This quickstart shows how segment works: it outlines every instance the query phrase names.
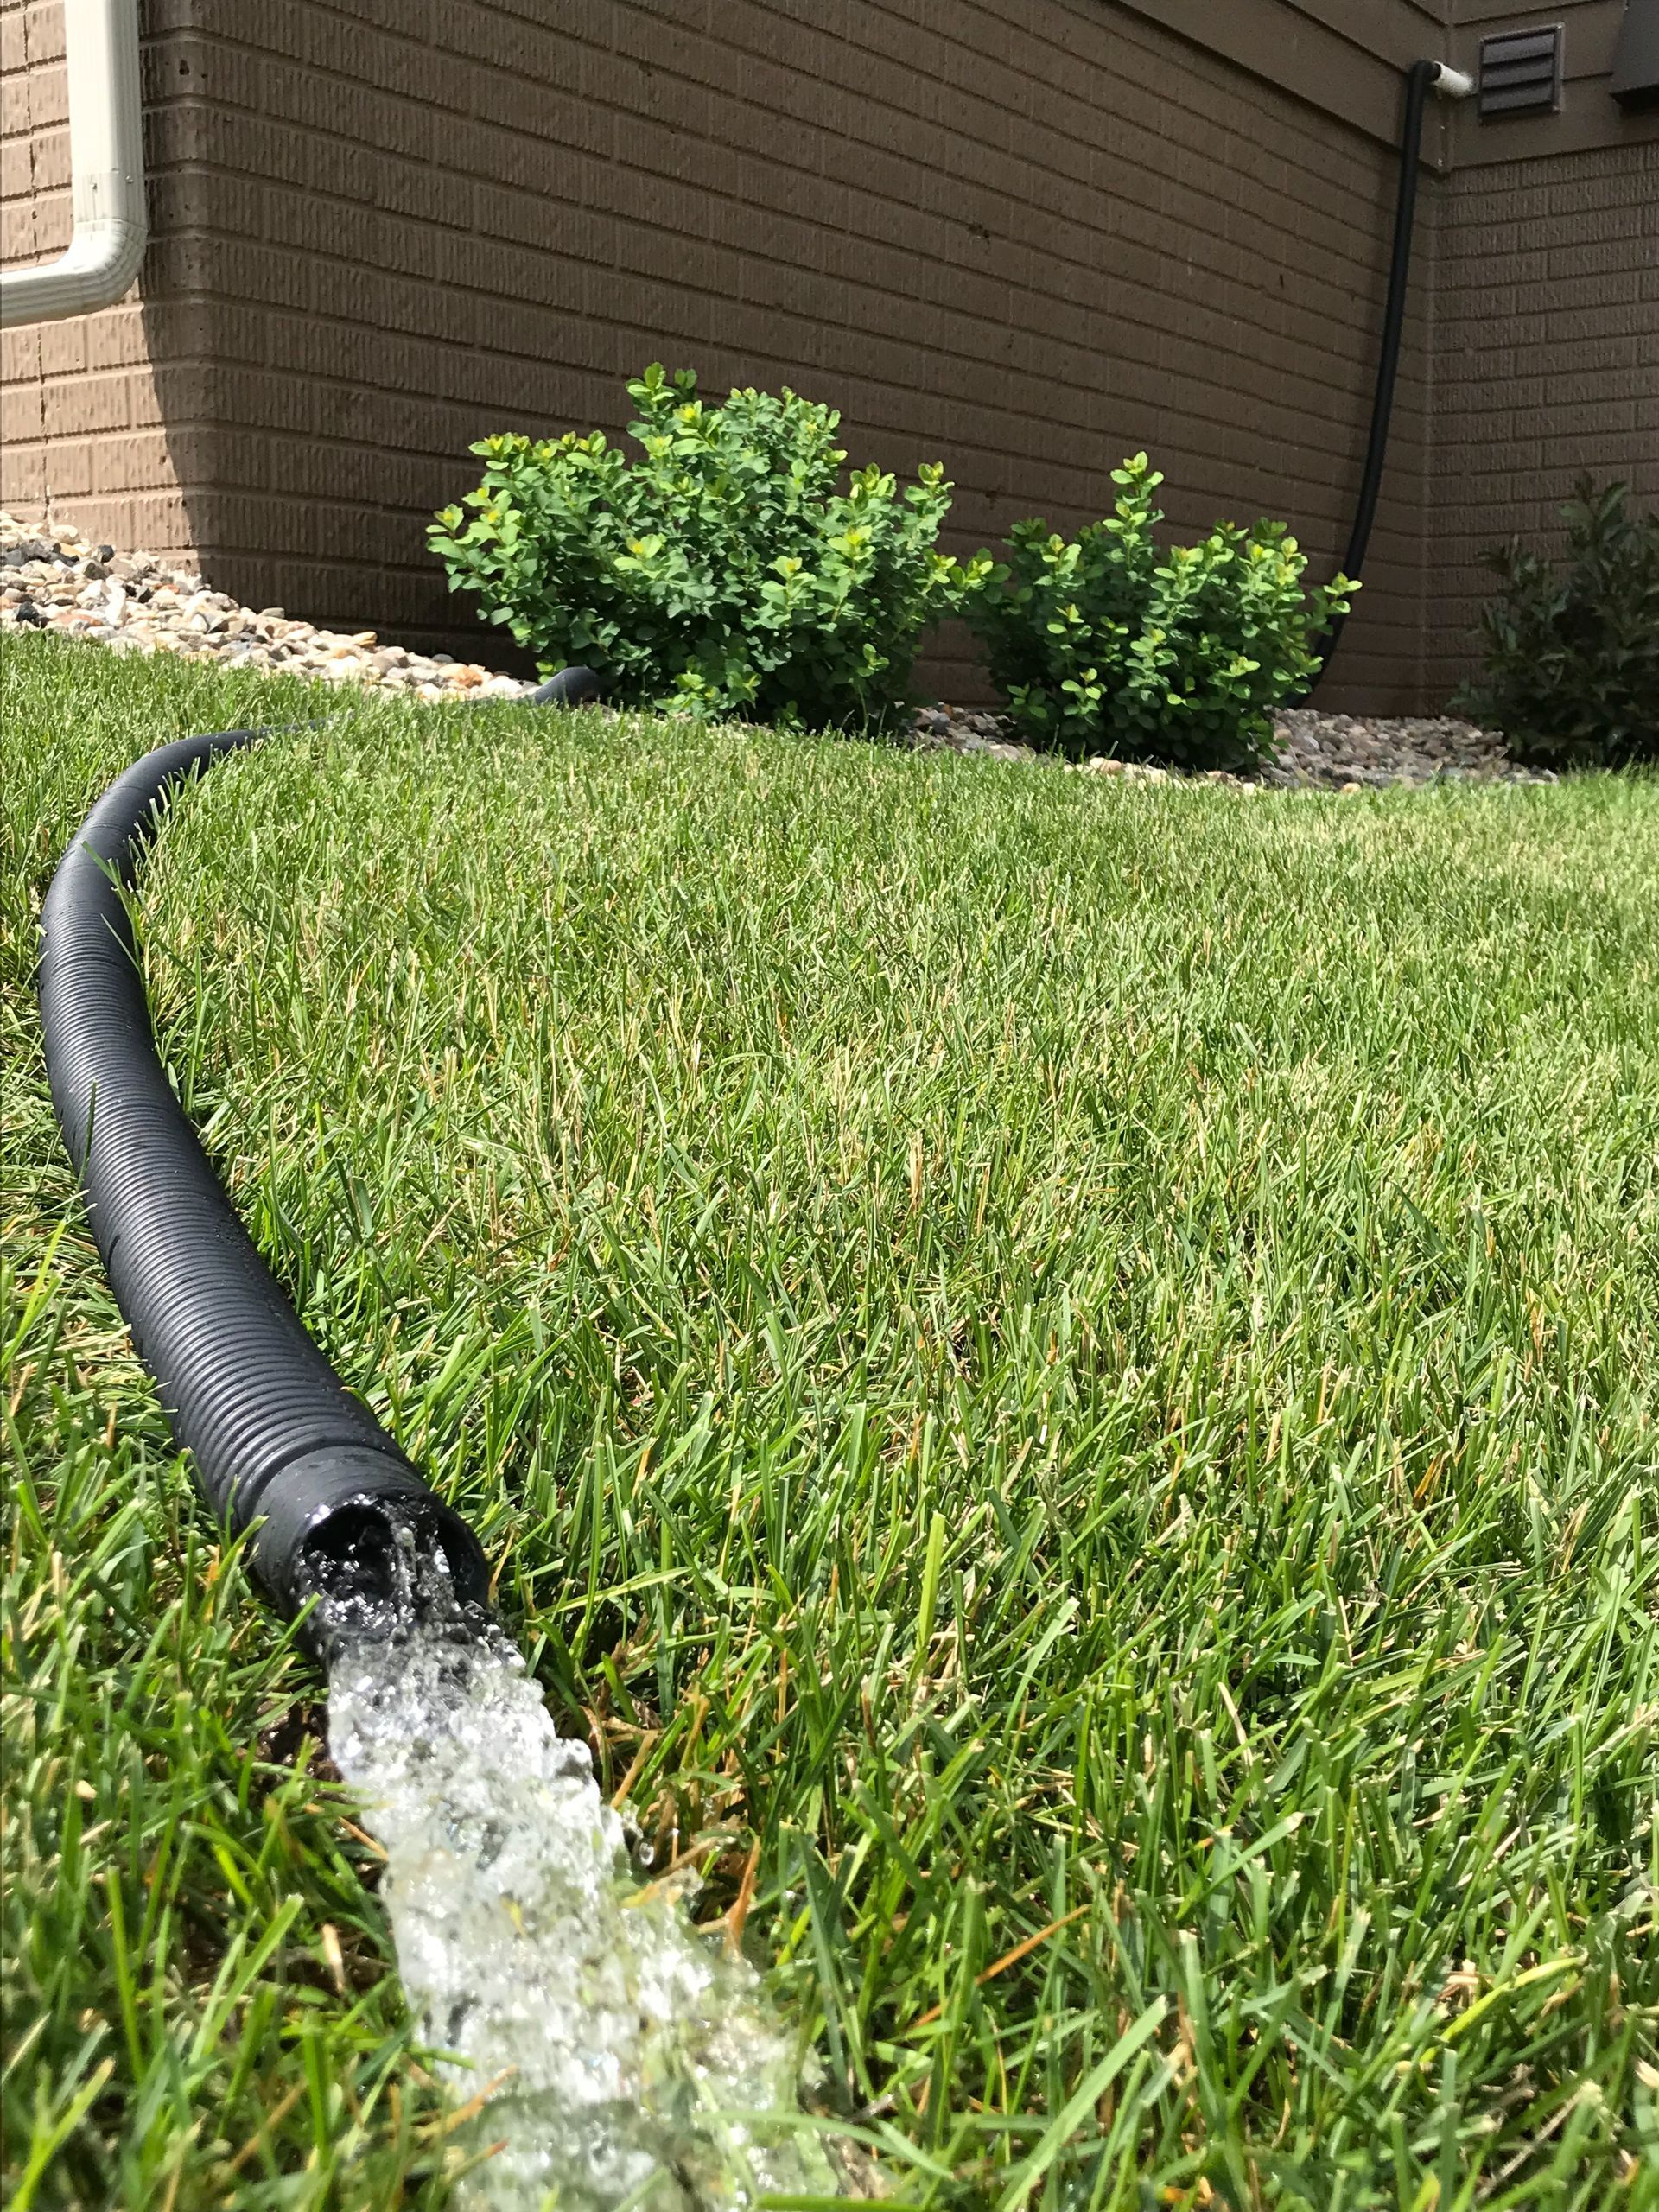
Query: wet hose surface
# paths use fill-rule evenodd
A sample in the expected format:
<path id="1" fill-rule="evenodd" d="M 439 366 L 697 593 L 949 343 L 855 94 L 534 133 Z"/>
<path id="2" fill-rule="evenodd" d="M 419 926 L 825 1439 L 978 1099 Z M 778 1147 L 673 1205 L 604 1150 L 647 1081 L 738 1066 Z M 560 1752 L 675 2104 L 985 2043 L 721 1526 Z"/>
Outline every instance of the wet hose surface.
<path id="1" fill-rule="evenodd" d="M 125 893 L 168 802 L 183 780 L 264 740 L 264 731 L 234 730 L 177 741 L 144 756 L 109 786 L 76 834 L 57 870 L 42 910 L 39 988 L 47 1068 L 55 1113 L 86 1193 L 93 1234 L 118 1303 L 158 1390 L 175 1442 L 190 1452 L 199 1488 L 217 1519 L 235 1534 L 259 1522 L 251 1545 L 257 1577 L 274 1603 L 289 1615 L 327 1590 L 346 1602 L 378 1599 L 395 1540 L 410 1540 L 438 1562 L 462 1600 L 483 1601 L 489 1573 L 476 1537 L 440 1498 L 317 1349 L 247 1235 L 177 1099 L 156 1051 Z M 309 1641 L 320 1649 L 323 1634 L 314 1614 Z"/>

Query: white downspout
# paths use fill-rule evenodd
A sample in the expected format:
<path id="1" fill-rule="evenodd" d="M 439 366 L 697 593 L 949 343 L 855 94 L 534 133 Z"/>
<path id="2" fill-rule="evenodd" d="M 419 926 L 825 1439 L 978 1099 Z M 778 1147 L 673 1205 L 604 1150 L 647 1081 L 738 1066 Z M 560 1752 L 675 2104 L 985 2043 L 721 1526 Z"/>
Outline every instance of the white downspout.
<path id="1" fill-rule="evenodd" d="M 0 274 L 0 327 L 70 317 L 110 307 L 124 296 L 138 274 L 147 240 L 137 0 L 64 0 L 73 187 L 73 235 L 67 251 L 48 264 Z"/>

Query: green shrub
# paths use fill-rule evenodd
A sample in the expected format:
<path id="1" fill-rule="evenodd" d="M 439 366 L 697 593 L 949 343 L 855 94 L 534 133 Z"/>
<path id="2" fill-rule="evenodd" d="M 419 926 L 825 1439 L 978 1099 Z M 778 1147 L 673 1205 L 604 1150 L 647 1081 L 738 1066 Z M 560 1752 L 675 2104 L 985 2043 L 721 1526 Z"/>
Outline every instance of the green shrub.
<path id="1" fill-rule="evenodd" d="M 616 702 L 825 725 L 879 721 L 906 702 L 917 644 L 927 626 L 955 611 L 979 572 L 934 550 L 951 488 L 935 463 L 903 490 L 878 467 L 852 472 L 845 493 L 837 489 L 845 453 L 833 443 L 840 416 L 795 394 L 735 391 L 719 406 L 696 398 L 696 376 L 653 365 L 627 387 L 640 412 L 629 429 L 642 454 L 632 461 L 598 433 L 537 442 L 520 435 L 492 436 L 472 448 L 487 464 L 480 488 L 439 514 L 429 537 L 456 588 L 475 593 L 486 615 L 534 652 L 544 672 L 570 661 L 594 666 Z"/>
<path id="2" fill-rule="evenodd" d="M 1567 524 L 1567 559 L 1563 569 L 1515 539 L 1482 553 L 1481 559 L 1502 581 L 1503 589 L 1481 612 L 1477 632 L 1483 646 L 1483 674 L 1458 694 L 1457 705 L 1502 733 L 1516 755 L 1535 762 L 1571 766 L 1659 758 L 1659 511 L 1635 518 L 1625 512 L 1630 486 L 1617 481 L 1600 490 L 1585 475 L 1562 512 Z"/>
<path id="3" fill-rule="evenodd" d="M 1011 563 L 978 576 L 968 612 L 1014 721 L 1030 743 L 1077 757 L 1096 753 L 1162 758 L 1192 767 L 1238 767 L 1271 750 L 1271 709 L 1298 695 L 1318 670 L 1317 644 L 1333 616 L 1346 612 L 1357 585 L 1342 577 L 1305 594 L 1300 584 L 1306 561 L 1285 524 L 1262 521 L 1248 531 L 1224 523 L 1196 546 L 1160 549 L 1152 533 L 1162 516 L 1151 501 L 1161 476 L 1140 453 L 1111 474 L 1121 489 L 1113 516 L 1084 529 L 1073 543 L 1050 533 L 1042 520 L 1021 522 L 1010 533 Z"/>

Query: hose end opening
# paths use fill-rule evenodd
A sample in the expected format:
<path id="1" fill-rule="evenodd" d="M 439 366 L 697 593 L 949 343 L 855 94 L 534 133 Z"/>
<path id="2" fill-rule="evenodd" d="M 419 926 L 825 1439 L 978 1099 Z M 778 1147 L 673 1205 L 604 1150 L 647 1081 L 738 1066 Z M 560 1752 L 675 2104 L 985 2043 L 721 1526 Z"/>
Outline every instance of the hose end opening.
<path id="1" fill-rule="evenodd" d="M 487 1572 L 471 1532 L 435 1499 L 429 1506 L 365 1496 L 329 1511 L 304 1538 L 294 1565 L 294 1596 L 300 1608 L 309 1605 L 299 1632 L 325 1665 L 344 1643 L 391 1639 L 416 1627 L 436 1630 L 448 1640 L 476 1641 L 486 1632 L 489 1618 Z"/>
<path id="2" fill-rule="evenodd" d="M 489 1568 L 476 1538 L 463 1521 L 398 1462 L 371 1452 L 342 1451 L 317 1456 L 283 1469 L 254 1539 L 254 1562 L 260 1579 L 283 1611 L 304 1615 L 298 1634 L 308 1649 L 324 1662 L 346 1642 L 384 1639 L 422 1624 L 469 1641 L 485 1632 L 489 1617 Z"/>

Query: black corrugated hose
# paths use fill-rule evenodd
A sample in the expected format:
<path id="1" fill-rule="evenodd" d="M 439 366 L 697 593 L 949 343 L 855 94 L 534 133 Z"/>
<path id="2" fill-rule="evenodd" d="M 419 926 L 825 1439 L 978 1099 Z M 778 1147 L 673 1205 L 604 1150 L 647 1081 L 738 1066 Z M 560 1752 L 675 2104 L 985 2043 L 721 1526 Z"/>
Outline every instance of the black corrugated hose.
<path id="1" fill-rule="evenodd" d="M 486 1602 L 489 1572 L 474 1534 L 436 1495 L 311 1340 L 242 1226 L 180 1105 L 156 1052 L 125 893 L 170 797 L 183 779 L 268 734 L 236 729 L 169 743 L 143 758 L 110 785 L 72 842 L 53 879 L 42 912 L 39 985 L 47 1068 L 56 1116 L 86 1192 L 92 1227 L 117 1301 L 156 1385 L 175 1443 L 189 1452 L 200 1492 L 222 1526 L 238 1535 L 251 1529 L 254 1572 L 271 1601 L 290 1616 L 318 1599 L 304 1630 L 313 1651 L 326 1653 L 332 1633 L 351 1621 L 385 1617 L 401 1582 L 398 1553 L 412 1548 L 466 1606 Z M 594 695 L 588 671 L 566 671 L 543 689 L 551 704 Z"/>
<path id="2" fill-rule="evenodd" d="M 1386 302 L 1366 451 L 1355 515 L 1339 572 L 1356 582 L 1362 577 L 1377 504 L 1387 450 L 1408 289 L 1424 111 L 1428 93 L 1442 73 L 1441 63 L 1421 59 L 1408 71 L 1393 238 Z M 1346 615 L 1338 615 L 1313 649 L 1320 654 L 1320 666 L 1303 697 L 1311 697 L 1323 677 L 1342 634 Z"/>

